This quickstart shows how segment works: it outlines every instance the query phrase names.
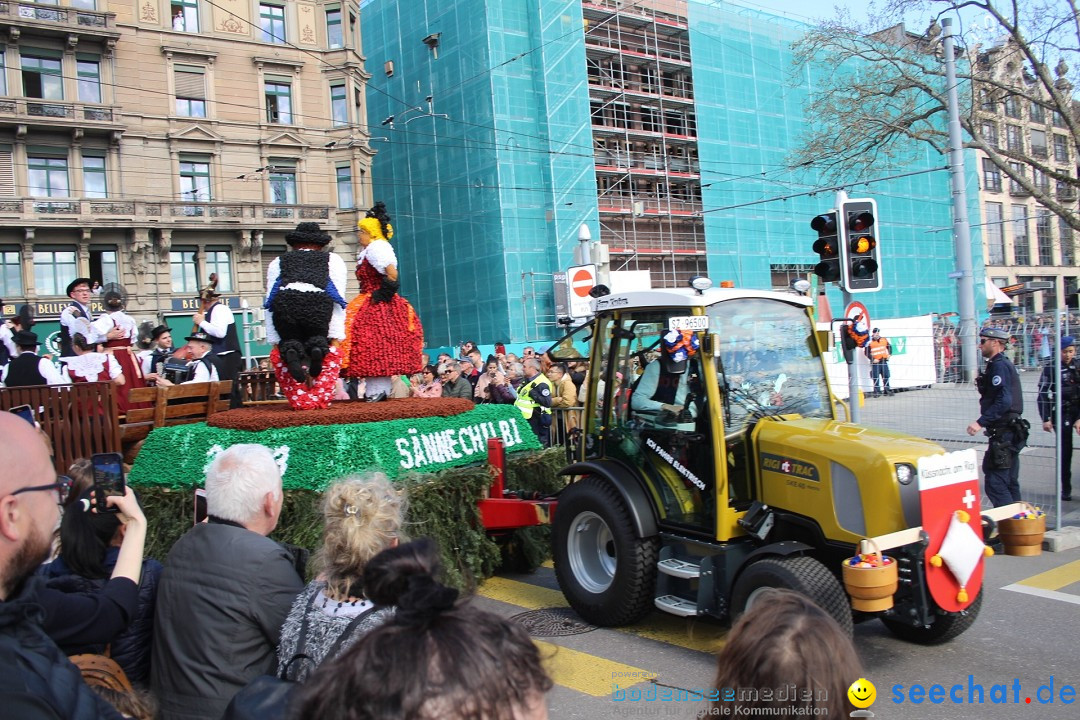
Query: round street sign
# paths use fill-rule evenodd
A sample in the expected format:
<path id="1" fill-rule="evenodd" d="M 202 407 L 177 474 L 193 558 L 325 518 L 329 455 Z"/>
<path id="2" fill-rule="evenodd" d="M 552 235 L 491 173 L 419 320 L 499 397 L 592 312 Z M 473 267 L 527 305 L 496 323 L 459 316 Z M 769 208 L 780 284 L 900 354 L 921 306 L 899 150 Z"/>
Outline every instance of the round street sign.
<path id="1" fill-rule="evenodd" d="M 595 281 L 594 272 L 591 267 L 580 267 L 574 270 L 570 278 L 570 286 L 574 294 L 581 298 L 585 298 L 589 296 L 589 292 L 595 287 Z"/>

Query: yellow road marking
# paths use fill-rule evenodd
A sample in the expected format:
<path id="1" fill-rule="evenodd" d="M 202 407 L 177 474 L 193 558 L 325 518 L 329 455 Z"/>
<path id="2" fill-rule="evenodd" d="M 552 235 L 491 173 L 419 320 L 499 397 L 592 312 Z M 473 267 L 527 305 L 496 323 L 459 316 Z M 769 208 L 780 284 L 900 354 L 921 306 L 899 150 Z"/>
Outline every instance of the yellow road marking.
<path id="1" fill-rule="evenodd" d="M 541 567 L 552 569 L 554 568 L 553 560 L 549 559 L 541 563 Z"/>
<path id="2" fill-rule="evenodd" d="M 726 633 L 723 629 L 713 624 L 693 619 L 681 618 L 667 614 L 656 614 L 635 625 L 611 629 L 624 633 L 697 651 L 715 653 L 724 645 Z M 493 577 L 486 580 L 477 591 L 481 596 L 530 610 L 568 606 L 563 594 L 559 591 L 501 577 Z"/>
<path id="3" fill-rule="evenodd" d="M 1033 576 L 1021 581 L 1015 584 L 1047 590 L 1058 590 L 1069 585 L 1080 581 L 1080 559 Z"/>
<path id="4" fill-rule="evenodd" d="M 593 655 L 543 641 L 534 640 L 544 660 L 544 664 L 554 682 L 559 685 L 596 697 L 610 696 L 616 683 L 622 689 L 657 676 L 654 672 L 615 662 Z"/>

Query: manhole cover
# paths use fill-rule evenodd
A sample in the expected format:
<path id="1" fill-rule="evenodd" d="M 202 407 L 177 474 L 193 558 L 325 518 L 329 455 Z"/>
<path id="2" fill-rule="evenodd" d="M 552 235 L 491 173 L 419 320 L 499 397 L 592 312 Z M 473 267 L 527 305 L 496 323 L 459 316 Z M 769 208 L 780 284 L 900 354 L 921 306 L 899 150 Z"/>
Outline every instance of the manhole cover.
<path id="1" fill-rule="evenodd" d="M 586 623 L 571 608 L 546 608 L 521 613 L 511 618 L 522 624 L 532 636 L 543 637 L 552 637 L 582 634 L 596 629 L 596 626 Z"/>

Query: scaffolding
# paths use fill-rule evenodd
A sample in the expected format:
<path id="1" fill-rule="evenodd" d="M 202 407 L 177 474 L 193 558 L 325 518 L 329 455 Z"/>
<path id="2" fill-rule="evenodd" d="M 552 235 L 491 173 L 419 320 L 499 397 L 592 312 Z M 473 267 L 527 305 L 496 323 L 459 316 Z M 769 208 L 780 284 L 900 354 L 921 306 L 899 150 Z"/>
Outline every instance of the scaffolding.
<path id="1" fill-rule="evenodd" d="M 682 286 L 690 277 L 706 273 L 705 233 L 701 216 L 702 200 L 690 48 L 685 3 L 669 2 L 628 3 L 615 0 L 591 0 L 582 4 L 586 24 L 585 43 L 601 235 L 610 248 L 612 270 L 650 270 L 653 285 L 667 287 Z"/>

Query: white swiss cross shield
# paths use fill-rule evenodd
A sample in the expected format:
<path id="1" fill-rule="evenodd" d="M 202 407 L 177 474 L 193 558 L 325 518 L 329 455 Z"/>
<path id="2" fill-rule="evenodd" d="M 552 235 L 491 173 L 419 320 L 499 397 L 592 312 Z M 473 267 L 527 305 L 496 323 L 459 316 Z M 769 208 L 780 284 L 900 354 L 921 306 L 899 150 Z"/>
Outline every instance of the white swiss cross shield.
<path id="1" fill-rule="evenodd" d="M 984 571 L 981 517 L 977 456 L 974 449 L 919 458 L 918 467 L 922 526 L 929 536 L 925 566 L 928 584 L 935 603 L 945 611 L 956 612 L 969 607 L 980 591 Z M 966 527 L 953 522 L 958 510 L 967 513 Z M 950 542 L 943 548 L 947 536 L 951 533 Z"/>

